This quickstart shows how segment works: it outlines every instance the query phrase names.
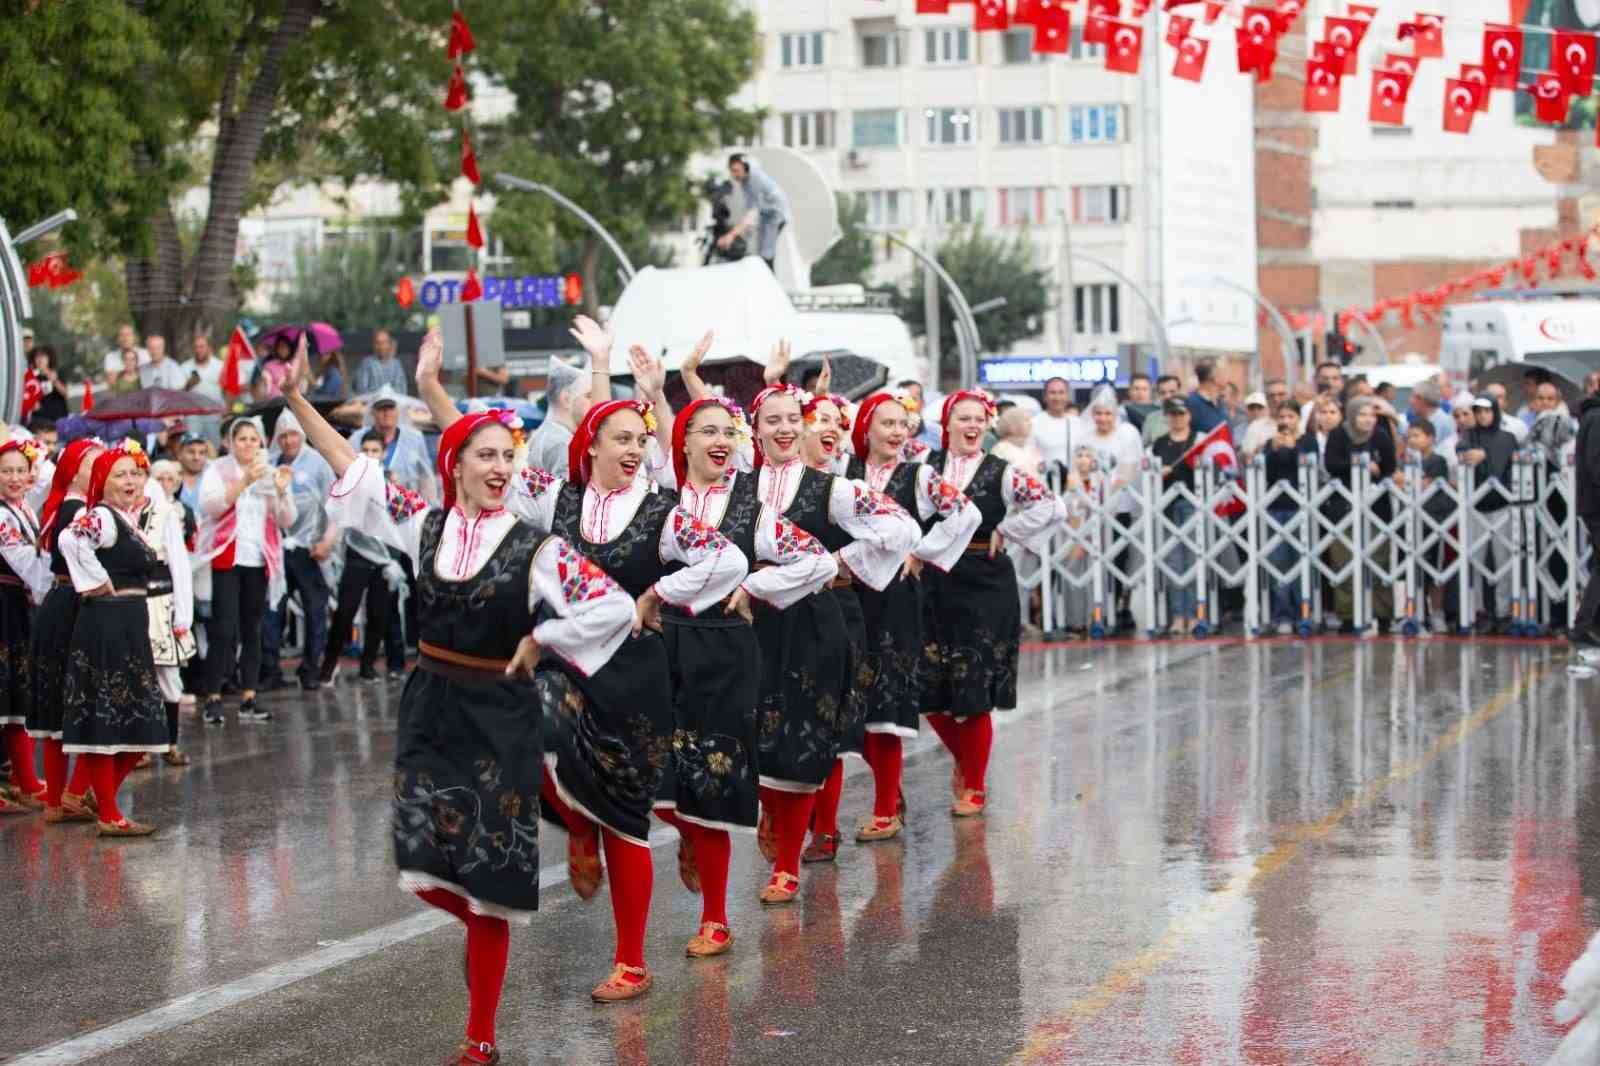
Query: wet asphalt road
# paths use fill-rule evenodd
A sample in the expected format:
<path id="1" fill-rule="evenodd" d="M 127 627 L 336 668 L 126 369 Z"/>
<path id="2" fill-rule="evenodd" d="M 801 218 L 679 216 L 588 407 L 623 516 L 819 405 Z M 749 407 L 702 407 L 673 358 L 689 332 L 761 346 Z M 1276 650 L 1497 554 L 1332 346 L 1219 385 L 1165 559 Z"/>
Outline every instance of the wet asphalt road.
<path id="1" fill-rule="evenodd" d="M 638 1003 L 597 1008 L 586 993 L 610 969 L 610 910 L 603 894 L 585 905 L 557 883 L 532 927 L 515 930 L 499 1035 L 505 1063 L 664 1064 L 1518 1064 L 1543 1062 L 1561 1035 L 1550 1016 L 1562 974 L 1600 918 L 1599 682 L 1570 679 L 1560 646 L 1520 643 L 1328 641 L 1053 647 L 1025 652 L 1021 708 L 997 730 L 988 816 L 959 824 L 947 817 L 949 763 L 926 732 L 905 767 L 912 821 L 902 843 L 843 847 L 837 866 L 806 867 L 799 905 L 765 913 L 755 899 L 764 878 L 752 838 L 736 841 L 731 891 L 735 950 L 718 961 L 683 958 L 699 906 L 679 885 L 669 831 L 661 833 L 648 952 L 657 988 Z M 398 688 L 342 686 L 336 692 L 274 697 L 277 721 L 204 733 L 185 717 L 195 767 L 136 774 L 124 796 L 129 814 L 165 827 L 150 841 L 99 842 L 86 827 L 48 827 L 37 817 L 0 822 L 0 872 L 8 919 L 0 923 L 0 1061 L 40 1063 L 434 1063 L 446 1059 L 464 1020 L 459 927 L 396 889 L 387 836 L 389 765 Z M 840 820 L 849 827 L 870 809 L 870 778 L 854 763 Z M 542 861 L 559 880 L 565 842 L 547 831 Z"/>

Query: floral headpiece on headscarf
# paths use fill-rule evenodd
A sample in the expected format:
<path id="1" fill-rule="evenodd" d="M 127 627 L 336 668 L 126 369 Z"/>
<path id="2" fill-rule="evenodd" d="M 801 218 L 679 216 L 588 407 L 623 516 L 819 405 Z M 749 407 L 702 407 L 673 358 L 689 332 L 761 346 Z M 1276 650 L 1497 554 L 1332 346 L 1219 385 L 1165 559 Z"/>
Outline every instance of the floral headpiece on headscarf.
<path id="1" fill-rule="evenodd" d="M 707 406 L 721 406 L 730 416 L 741 445 L 750 441 L 750 429 L 742 408 L 732 399 L 721 396 L 707 396 L 690 402 L 677 415 L 674 421 L 672 439 L 672 462 L 680 489 L 686 483 L 687 473 L 686 441 L 689 424 L 700 410 Z"/>
<path id="2" fill-rule="evenodd" d="M 760 407 L 769 400 L 779 396 L 787 396 L 794 399 L 800 405 L 803 415 L 808 406 L 814 405 L 814 397 L 807 391 L 787 382 L 781 382 L 764 388 L 756 394 L 750 408 L 750 415 L 753 423 L 759 419 Z M 758 469 L 764 465 L 764 456 L 757 436 L 754 445 L 755 465 Z"/>
<path id="3" fill-rule="evenodd" d="M 948 395 L 943 402 L 940 421 L 942 429 L 941 450 L 948 451 L 949 445 L 949 422 L 954 409 L 960 402 L 971 400 L 982 404 L 987 418 L 991 419 L 995 416 L 996 405 L 994 399 L 986 390 L 975 389 L 962 389 Z"/>
<path id="4" fill-rule="evenodd" d="M 582 486 L 587 484 L 590 478 L 592 465 L 588 451 L 602 425 L 611 415 L 624 410 L 631 410 L 641 415 L 647 432 L 654 434 L 657 426 L 652 403 L 636 399 L 610 400 L 592 406 L 575 432 L 568 450 L 568 480 Z"/>
<path id="5" fill-rule="evenodd" d="M 501 425 L 512 434 L 514 446 L 520 447 L 523 443 L 521 418 L 512 411 L 504 409 L 494 409 L 465 415 L 449 425 L 441 435 L 436 466 L 443 489 L 443 508 L 447 512 L 455 505 L 455 490 L 454 475 L 460 452 L 468 439 L 479 429 L 488 425 Z"/>

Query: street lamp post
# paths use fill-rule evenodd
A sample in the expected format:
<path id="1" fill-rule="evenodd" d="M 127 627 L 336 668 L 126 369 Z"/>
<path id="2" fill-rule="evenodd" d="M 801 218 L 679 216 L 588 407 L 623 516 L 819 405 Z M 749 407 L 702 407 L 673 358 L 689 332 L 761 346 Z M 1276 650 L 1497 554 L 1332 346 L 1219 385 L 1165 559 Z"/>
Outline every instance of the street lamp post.
<path id="1" fill-rule="evenodd" d="M 1101 258 L 1081 252 L 1068 252 L 1066 257 L 1089 263 L 1106 272 L 1129 288 L 1141 302 L 1147 311 L 1159 362 L 1164 371 L 1168 368 L 1170 357 L 1170 345 L 1162 315 L 1144 288 L 1119 269 Z M 1076 313 L 1073 308 L 1063 308 L 1062 313 Z"/>
<path id="2" fill-rule="evenodd" d="M 26 276 L 16 249 L 21 245 L 48 234 L 77 218 L 76 212 L 68 209 L 23 229 L 13 238 L 4 220 L 0 218 L 0 352 L 5 354 L 5 364 L 0 369 L 0 419 L 13 424 L 20 420 L 23 376 L 26 370 L 13 356 L 22 352 L 22 323 L 34 315 Z"/>
<path id="3" fill-rule="evenodd" d="M 495 175 L 495 180 L 501 185 L 515 189 L 543 194 L 585 223 L 611 251 L 620 264 L 619 273 L 624 286 L 631 281 L 636 272 L 632 263 L 620 244 L 602 224 L 583 208 L 548 185 L 502 172 Z"/>
<path id="4" fill-rule="evenodd" d="M 977 359 L 982 346 L 981 336 L 972 309 L 960 287 L 934 258 L 891 233 L 885 233 L 886 239 L 907 251 L 935 275 L 948 291 L 955 314 L 954 326 L 961 360 L 960 376 L 961 388 L 972 388 L 977 382 Z M 938 343 L 937 336 L 933 336 L 931 349 L 937 353 Z"/>
<path id="5" fill-rule="evenodd" d="M 1291 391 L 1296 384 L 1298 347 L 1292 330 L 1275 305 L 1266 299 L 1257 291 L 1217 275 L 1210 275 L 1197 279 L 1189 278 L 1185 284 L 1209 284 L 1243 294 L 1252 300 L 1268 317 L 1283 347 L 1286 385 Z M 1258 356 L 1257 368 L 1259 373 L 1260 365 Z"/>

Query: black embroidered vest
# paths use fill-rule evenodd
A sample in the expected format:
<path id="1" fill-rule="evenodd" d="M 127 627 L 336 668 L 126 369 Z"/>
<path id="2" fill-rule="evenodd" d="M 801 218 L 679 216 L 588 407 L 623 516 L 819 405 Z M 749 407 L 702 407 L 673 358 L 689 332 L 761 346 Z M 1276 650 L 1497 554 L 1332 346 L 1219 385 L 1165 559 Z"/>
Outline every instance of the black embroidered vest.
<path id="1" fill-rule="evenodd" d="M 982 515 L 982 522 L 973 536 L 974 542 L 989 538 L 1007 515 L 1008 509 L 1002 490 L 1002 480 L 1008 463 L 990 454 L 985 454 L 971 481 L 965 489 L 965 494 L 979 509 Z M 936 472 L 944 474 L 946 460 L 946 452 L 936 451 L 930 454 L 927 460 Z"/>
<path id="2" fill-rule="evenodd" d="M 662 532 L 676 505 L 676 500 L 665 492 L 648 492 L 623 530 L 610 542 L 598 543 L 587 540 L 582 533 L 583 488 L 567 481 L 557 497 L 553 524 L 554 531 L 565 539 L 577 550 L 598 565 L 630 595 L 638 599 L 667 572 L 659 551 Z"/>
<path id="3" fill-rule="evenodd" d="M 529 569 L 543 536 L 522 523 L 514 523 L 476 574 L 459 581 L 438 577 L 436 559 L 447 513 L 436 509 L 425 518 L 421 539 L 417 579 L 420 640 L 460 653 L 482 658 L 503 660 L 512 658 L 522 637 L 532 632 L 534 621 L 529 609 Z"/>

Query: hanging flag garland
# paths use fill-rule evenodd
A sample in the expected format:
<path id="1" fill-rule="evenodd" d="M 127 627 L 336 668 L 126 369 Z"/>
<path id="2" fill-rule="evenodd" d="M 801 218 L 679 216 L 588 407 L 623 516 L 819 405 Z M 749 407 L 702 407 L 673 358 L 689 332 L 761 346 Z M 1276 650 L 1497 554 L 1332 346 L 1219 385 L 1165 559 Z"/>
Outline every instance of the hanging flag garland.
<path id="1" fill-rule="evenodd" d="M 476 43 L 459 1 L 455 0 L 446 52 L 447 58 L 455 62 L 447 89 L 445 109 L 452 112 L 461 111 L 461 175 L 473 184 L 473 196 L 481 186 L 481 177 L 470 136 L 470 110 L 466 106 L 470 101 L 462 61 L 476 49 Z M 473 249 L 474 260 L 459 290 L 459 301 L 466 303 L 482 298 L 483 288 L 476 271 L 477 260 L 485 244 L 474 201 L 469 200 L 465 242 Z M 412 296 L 409 285 L 403 284 L 396 296 L 407 307 Z M 993 0 L 1002 4 L 1004 0 Z"/>

